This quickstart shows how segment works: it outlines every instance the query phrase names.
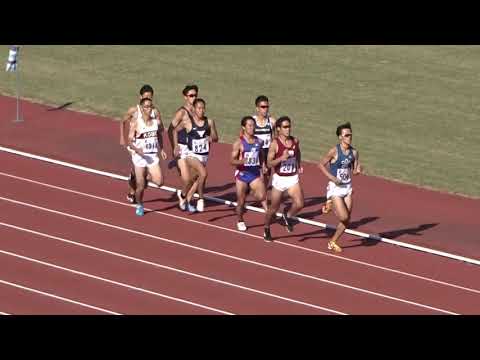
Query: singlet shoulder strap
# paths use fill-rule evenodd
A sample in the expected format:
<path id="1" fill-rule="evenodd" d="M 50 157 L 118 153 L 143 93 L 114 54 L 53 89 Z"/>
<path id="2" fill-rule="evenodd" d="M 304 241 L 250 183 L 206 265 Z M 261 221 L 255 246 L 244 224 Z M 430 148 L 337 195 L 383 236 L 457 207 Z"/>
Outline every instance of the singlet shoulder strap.
<path id="1" fill-rule="evenodd" d="M 183 107 L 179 108 L 185 110 L 189 118 L 192 122 L 194 121 L 193 116 L 190 112 L 186 107 L 182 106 Z"/>

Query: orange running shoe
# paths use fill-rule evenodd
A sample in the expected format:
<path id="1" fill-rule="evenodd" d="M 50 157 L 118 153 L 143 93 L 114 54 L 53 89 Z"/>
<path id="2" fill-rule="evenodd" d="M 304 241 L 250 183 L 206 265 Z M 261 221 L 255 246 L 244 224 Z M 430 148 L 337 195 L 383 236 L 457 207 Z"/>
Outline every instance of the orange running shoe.
<path id="1" fill-rule="evenodd" d="M 329 241 L 327 246 L 329 250 L 333 250 L 333 251 L 338 253 L 342 252 L 342 248 L 338 245 L 337 246 L 336 242 Z"/>
<path id="2" fill-rule="evenodd" d="M 322 213 L 324 214 L 328 214 L 332 209 L 333 203 L 334 202 L 330 199 L 326 201 L 326 202 L 322 207 Z"/>

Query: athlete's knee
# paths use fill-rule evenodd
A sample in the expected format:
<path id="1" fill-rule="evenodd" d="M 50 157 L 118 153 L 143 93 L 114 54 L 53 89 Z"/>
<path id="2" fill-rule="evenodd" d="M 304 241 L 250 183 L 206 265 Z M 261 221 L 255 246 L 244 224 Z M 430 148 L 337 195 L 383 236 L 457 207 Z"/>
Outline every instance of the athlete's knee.
<path id="1" fill-rule="evenodd" d="M 151 180 L 153 183 L 160 187 L 163 186 L 164 182 L 163 177 L 159 177 L 161 178 L 156 178 Z"/>
<path id="2" fill-rule="evenodd" d="M 346 225 L 348 225 L 350 220 L 350 217 L 348 213 L 344 214 L 339 214 L 339 221 Z"/>
<path id="3" fill-rule="evenodd" d="M 295 199 L 294 202 L 297 209 L 300 209 L 304 207 L 304 201 L 303 197 L 299 197 Z"/>
<path id="4" fill-rule="evenodd" d="M 280 204 L 271 204 L 269 208 L 268 207 L 268 211 L 271 215 L 271 216 L 277 212 L 280 206 Z"/>
<path id="5" fill-rule="evenodd" d="M 245 203 L 245 196 L 241 195 L 243 196 L 237 196 L 237 202 L 238 206 L 242 206 L 242 208 Z"/>
<path id="6" fill-rule="evenodd" d="M 200 167 L 200 168 L 198 172 L 198 176 L 204 178 L 206 178 L 208 175 L 207 169 L 204 166 Z"/>
<path id="7" fill-rule="evenodd" d="M 256 192 L 255 193 L 255 198 L 257 201 L 261 201 L 266 200 L 266 192 L 264 190 L 260 190 Z"/>

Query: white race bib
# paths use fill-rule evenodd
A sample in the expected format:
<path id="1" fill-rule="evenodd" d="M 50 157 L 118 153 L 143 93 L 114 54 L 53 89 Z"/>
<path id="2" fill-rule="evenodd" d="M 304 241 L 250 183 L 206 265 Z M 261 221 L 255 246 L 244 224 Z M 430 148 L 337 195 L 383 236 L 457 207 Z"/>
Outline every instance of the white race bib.
<path id="1" fill-rule="evenodd" d="M 200 139 L 192 139 L 192 151 L 195 153 L 200 154 L 209 152 L 209 143 L 207 138 L 204 138 Z"/>
<path id="2" fill-rule="evenodd" d="M 337 178 L 342 182 L 340 183 L 346 184 L 350 182 L 351 180 L 351 170 L 348 168 L 341 168 L 337 169 Z"/>
<path id="3" fill-rule="evenodd" d="M 247 166 L 257 166 L 260 164 L 259 161 L 259 152 L 257 151 L 251 151 L 249 152 L 245 152 L 244 155 L 245 162 L 244 165 Z"/>
<path id="4" fill-rule="evenodd" d="M 258 138 L 263 141 L 263 145 L 262 148 L 269 148 L 269 147 L 271 143 L 271 135 L 269 134 L 258 134 L 254 136 L 258 137 Z"/>
<path id="5" fill-rule="evenodd" d="M 296 158 L 290 158 L 286 160 L 281 162 L 280 168 L 280 172 L 283 173 L 294 173 L 296 170 Z"/>

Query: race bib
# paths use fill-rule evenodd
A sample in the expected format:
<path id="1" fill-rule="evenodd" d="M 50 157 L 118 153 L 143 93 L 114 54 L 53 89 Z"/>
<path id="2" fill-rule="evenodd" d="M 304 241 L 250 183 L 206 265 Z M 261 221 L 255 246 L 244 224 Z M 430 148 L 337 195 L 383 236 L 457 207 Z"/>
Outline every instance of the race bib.
<path id="1" fill-rule="evenodd" d="M 193 152 L 198 154 L 205 153 L 209 152 L 209 143 L 207 138 L 202 138 L 204 139 L 192 139 L 192 150 Z"/>
<path id="2" fill-rule="evenodd" d="M 255 151 L 250 151 L 252 152 L 245 152 L 244 155 L 245 162 L 244 165 L 247 166 L 257 166 L 260 164 L 259 161 L 259 152 Z"/>
<path id="3" fill-rule="evenodd" d="M 280 172 L 283 173 L 292 173 L 296 172 L 296 158 L 290 158 L 286 160 L 281 162 L 280 168 Z"/>
<path id="4" fill-rule="evenodd" d="M 150 139 L 146 139 L 145 142 L 145 150 L 148 152 L 157 152 L 158 150 L 158 141 L 156 138 L 152 138 Z"/>
<path id="5" fill-rule="evenodd" d="M 349 183 L 351 180 L 351 172 L 349 168 L 344 168 L 346 169 L 341 168 L 339 169 L 337 169 L 337 178 L 341 180 L 342 183 Z"/>
<path id="6" fill-rule="evenodd" d="M 258 138 L 263 141 L 263 145 L 262 148 L 269 148 L 269 147 L 271 143 L 271 135 L 269 134 L 259 134 L 254 136 L 258 137 Z"/>

